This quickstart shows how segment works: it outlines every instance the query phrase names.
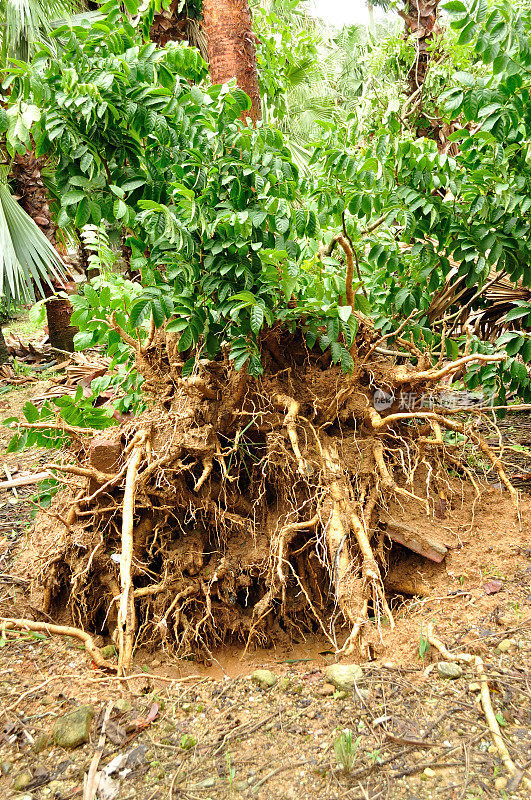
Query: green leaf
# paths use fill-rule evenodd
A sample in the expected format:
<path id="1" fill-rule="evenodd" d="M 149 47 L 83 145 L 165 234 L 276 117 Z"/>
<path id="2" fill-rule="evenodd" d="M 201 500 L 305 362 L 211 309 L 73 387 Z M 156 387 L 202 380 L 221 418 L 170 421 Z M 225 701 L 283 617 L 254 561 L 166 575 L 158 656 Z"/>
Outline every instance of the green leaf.
<path id="1" fill-rule="evenodd" d="M 178 342 L 178 351 L 183 352 L 189 349 L 193 342 L 193 335 L 192 330 L 190 326 L 189 326 L 183 330 Z"/>
<path id="2" fill-rule="evenodd" d="M 64 207 L 71 205 L 76 204 L 85 198 L 85 193 L 80 190 L 74 190 L 66 193 L 62 195 L 61 200 L 61 205 Z"/>
<path id="3" fill-rule="evenodd" d="M 147 298 L 142 298 L 133 305 L 130 312 L 129 319 L 130 324 L 134 327 L 139 327 L 147 317 L 151 310 L 151 301 Z"/>
<path id="4" fill-rule="evenodd" d="M 249 358 L 250 354 L 249 350 L 244 352 L 239 352 L 237 356 L 234 359 L 234 366 L 237 372 L 242 368 Z"/>
<path id="5" fill-rule="evenodd" d="M 84 294 L 89 303 L 91 307 L 96 308 L 100 308 L 100 296 L 96 290 L 89 284 L 84 285 Z"/>
<path id="6" fill-rule="evenodd" d="M 331 348 L 332 360 L 334 364 L 340 361 L 342 356 L 342 350 L 344 349 L 340 343 L 334 340 L 331 344 Z"/>
<path id="7" fill-rule="evenodd" d="M 350 373 L 354 368 L 354 361 L 350 353 L 346 348 L 342 347 L 340 361 L 341 359 L 341 368 L 344 373 Z"/>
<path id="8" fill-rule="evenodd" d="M 116 219 L 118 220 L 122 219 L 126 216 L 127 212 L 127 206 L 124 201 L 119 198 L 115 200 L 113 207 L 114 214 Z"/>
<path id="9" fill-rule="evenodd" d="M 458 39 L 458 44 L 463 45 L 468 43 L 472 41 L 476 33 L 476 23 L 472 20 L 464 27 Z"/>
<path id="10" fill-rule="evenodd" d="M 244 304 L 249 305 L 254 305 L 256 302 L 256 297 L 250 292 L 246 291 L 242 291 L 228 298 L 229 302 L 237 301 Z"/>
<path id="11" fill-rule="evenodd" d="M 459 0 L 451 0 L 445 4 L 442 8 L 447 11 L 453 13 L 467 13 L 467 8 L 464 3 Z"/>
<path id="12" fill-rule="evenodd" d="M 350 305 L 347 305 L 343 306 L 338 309 L 338 313 L 341 320 L 345 322 L 347 322 L 352 313 L 352 309 Z"/>
<path id="13" fill-rule="evenodd" d="M 286 217 L 277 217 L 275 221 L 275 225 L 276 229 L 279 233 L 283 234 L 287 232 L 290 226 L 290 220 Z"/>
<path id="14" fill-rule="evenodd" d="M 139 0 L 123 0 L 125 8 L 130 15 L 136 15 L 138 11 L 139 5 Z"/>
<path id="15" fill-rule="evenodd" d="M 76 333 L 74 337 L 74 343 L 76 350 L 83 350 L 89 347 L 93 344 L 94 340 L 94 335 L 92 331 L 81 331 Z"/>
<path id="16" fill-rule="evenodd" d="M 153 316 L 153 320 L 156 328 L 160 328 L 163 324 L 165 320 L 165 315 L 160 298 L 154 298 L 151 303 L 151 312 Z"/>
<path id="17" fill-rule="evenodd" d="M 189 377 L 192 373 L 194 369 L 196 361 L 195 357 L 190 357 L 183 365 L 181 374 L 183 378 Z"/>
<path id="18" fill-rule="evenodd" d="M 33 423 L 39 420 L 40 415 L 38 409 L 32 403 L 28 401 L 24 405 L 22 410 L 26 419 L 28 423 Z"/>
<path id="19" fill-rule="evenodd" d="M 330 337 L 331 342 L 336 342 L 338 337 L 340 325 L 339 324 L 339 320 L 336 316 L 335 318 L 329 319 L 327 323 L 327 332 L 329 339 Z"/>
<path id="20" fill-rule="evenodd" d="M 84 197 L 79 204 L 76 211 L 75 222 L 75 226 L 78 228 L 82 228 L 88 222 L 91 217 L 91 211 L 88 198 Z"/>
<path id="21" fill-rule="evenodd" d="M 260 330 L 264 321 L 264 311 L 261 305 L 255 304 L 251 311 L 250 318 L 250 325 L 253 332 L 257 334 Z"/>
<path id="22" fill-rule="evenodd" d="M 508 322 L 525 316 L 531 313 L 531 305 L 524 307 L 519 307 L 512 309 L 506 314 L 505 321 Z"/>

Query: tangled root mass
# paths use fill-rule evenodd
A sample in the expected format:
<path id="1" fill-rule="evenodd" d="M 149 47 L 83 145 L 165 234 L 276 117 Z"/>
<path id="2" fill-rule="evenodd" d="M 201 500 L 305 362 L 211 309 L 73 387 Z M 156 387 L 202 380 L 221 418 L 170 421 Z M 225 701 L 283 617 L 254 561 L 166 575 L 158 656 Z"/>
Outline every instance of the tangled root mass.
<path id="1" fill-rule="evenodd" d="M 104 466 L 94 460 L 94 448 L 83 446 L 83 436 L 73 431 L 72 449 L 58 469 L 72 481 L 52 507 L 52 547 L 42 545 L 39 557 L 31 566 L 35 584 L 43 589 L 42 605 L 47 615 L 66 602 L 74 624 L 97 633 L 110 633 L 119 645 L 121 669 L 128 669 L 135 646 L 153 644 L 209 658 L 212 650 L 229 638 L 266 647 L 276 640 L 321 631 L 339 654 L 368 649 L 377 643 L 383 618 L 394 625 L 384 588 L 387 561 L 383 520 L 390 502 L 401 505 L 406 522 L 412 503 L 430 515 L 450 493 L 447 464 L 473 478 L 442 434 L 446 428 L 464 434 L 489 459 L 510 491 L 514 492 L 494 454 L 472 428 L 433 409 L 401 412 L 396 399 L 380 414 L 373 402 L 378 389 L 397 399 L 401 392 L 437 394 L 437 382 L 464 361 L 442 368 L 409 346 L 402 366 L 376 353 L 377 336 L 362 319 L 352 354 L 356 368 L 348 376 L 330 362 L 330 355 L 308 350 L 301 335 L 270 329 L 261 340 L 264 376 L 250 379 L 244 369 L 237 373 L 225 353 L 215 360 L 197 359 L 193 377 L 183 378 L 177 335 L 158 331 L 142 349 L 136 342 L 136 367 L 143 376 L 148 409 L 129 423 L 105 432 L 103 449 L 115 454 Z"/>

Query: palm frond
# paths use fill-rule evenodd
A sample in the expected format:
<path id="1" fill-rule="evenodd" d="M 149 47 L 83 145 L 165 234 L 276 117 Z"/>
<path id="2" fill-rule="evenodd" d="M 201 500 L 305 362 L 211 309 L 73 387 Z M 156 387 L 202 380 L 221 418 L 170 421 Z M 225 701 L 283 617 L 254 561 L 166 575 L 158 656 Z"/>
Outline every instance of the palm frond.
<path id="1" fill-rule="evenodd" d="M 81 0 L 3 0 L 0 4 L 0 9 L 3 13 L 4 23 L 1 29 L 2 47 L 3 58 L 16 57 L 22 59 L 28 59 L 37 44 L 45 39 L 51 28 L 53 20 L 59 18 L 67 16 L 81 8 Z"/>
<path id="2" fill-rule="evenodd" d="M 43 284 L 47 284 L 53 291 L 52 280 L 60 281 L 64 279 L 64 265 L 53 246 L 31 218 L 14 199 L 4 179 L 0 175 L 0 297 L 7 306 L 21 305 L 35 300 L 35 288 L 42 297 L 44 293 Z"/>

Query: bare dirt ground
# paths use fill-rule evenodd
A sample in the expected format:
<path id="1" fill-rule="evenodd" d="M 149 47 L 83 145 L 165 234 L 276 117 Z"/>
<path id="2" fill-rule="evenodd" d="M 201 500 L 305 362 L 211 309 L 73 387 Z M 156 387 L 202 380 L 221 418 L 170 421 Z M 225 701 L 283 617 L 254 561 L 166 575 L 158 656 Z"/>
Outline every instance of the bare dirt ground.
<path id="1" fill-rule="evenodd" d="M 486 489 L 471 516 L 473 493 L 466 490 L 442 523 L 447 529 L 451 548 L 442 565 L 431 564 L 394 546 L 401 580 L 415 585 L 416 597 L 392 597 L 397 624 L 393 632 L 383 629 L 383 640 L 376 659 L 362 665 L 363 675 L 352 692 L 339 691 L 326 681 L 325 670 L 335 659 L 326 638 L 279 644 L 276 649 L 245 651 L 240 643 L 224 648 L 209 665 L 178 659 L 165 652 L 136 652 L 133 678 L 117 679 L 95 668 L 77 640 L 0 629 L 0 798 L 83 798 L 85 780 L 96 753 L 103 774 L 98 797 L 149 800 L 223 800 L 230 798 L 329 800 L 337 798 L 426 800 L 437 797 L 452 800 L 526 796 L 522 775 L 531 767 L 531 682 L 529 678 L 531 579 L 531 498 L 523 494 L 518 525 L 508 495 L 498 488 Z M 17 492 L 0 491 L 0 613 L 29 615 L 24 584 L 9 571 L 27 544 L 31 486 Z M 429 622 L 452 653 L 466 651 L 483 657 L 495 713 L 517 772 L 509 781 L 488 729 L 479 700 L 479 685 L 473 669 L 467 666 L 455 680 L 441 677 L 438 664 L 443 658 L 424 640 Z M 57 719 L 89 703 L 95 711 L 87 742 L 73 750 L 56 746 L 50 735 Z M 17 416 L 25 401 L 39 389 L 34 385 L 0 396 L 2 416 Z M 334 744 L 345 729 L 351 731 L 355 750 L 349 773 L 339 761 Z M 46 453 L 31 453 L 3 458 L 9 469 L 33 469 L 47 460 Z M 256 683 L 250 676 L 258 667 L 272 671 L 270 689 Z M 99 754 L 100 731 L 107 711 L 106 734 Z M 10 432 L 3 430 L 0 446 L 4 452 Z"/>

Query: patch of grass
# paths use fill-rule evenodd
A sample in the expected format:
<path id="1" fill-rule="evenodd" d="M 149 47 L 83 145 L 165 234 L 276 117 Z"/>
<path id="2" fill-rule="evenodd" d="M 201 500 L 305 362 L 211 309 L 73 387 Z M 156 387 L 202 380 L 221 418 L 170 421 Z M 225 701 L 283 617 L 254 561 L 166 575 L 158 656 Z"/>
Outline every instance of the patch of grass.
<path id="1" fill-rule="evenodd" d="M 10 323 L 4 326 L 4 332 L 14 335 L 22 339 L 33 339 L 38 332 L 43 333 L 43 324 L 41 320 L 38 316 L 30 315 L 29 310 L 23 312 L 14 320 Z"/>
<path id="2" fill-rule="evenodd" d="M 334 750 L 338 763 L 342 765 L 344 770 L 347 774 L 351 771 L 355 764 L 357 756 L 357 752 L 362 736 L 358 736 L 354 741 L 352 731 L 347 728 L 341 732 L 334 742 Z"/>

